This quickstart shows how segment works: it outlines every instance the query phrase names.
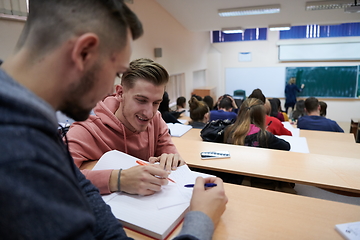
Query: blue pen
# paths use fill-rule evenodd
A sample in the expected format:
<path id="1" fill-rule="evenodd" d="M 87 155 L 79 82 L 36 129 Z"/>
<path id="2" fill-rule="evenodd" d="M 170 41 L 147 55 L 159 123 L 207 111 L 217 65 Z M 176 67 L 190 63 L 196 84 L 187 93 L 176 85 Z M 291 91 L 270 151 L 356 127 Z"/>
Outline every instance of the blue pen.
<path id="1" fill-rule="evenodd" d="M 218 185 L 214 183 L 207 183 L 203 185 L 205 186 L 203 187 L 214 187 Z M 194 187 L 194 184 L 188 184 L 184 185 L 184 187 L 190 188 Z"/>

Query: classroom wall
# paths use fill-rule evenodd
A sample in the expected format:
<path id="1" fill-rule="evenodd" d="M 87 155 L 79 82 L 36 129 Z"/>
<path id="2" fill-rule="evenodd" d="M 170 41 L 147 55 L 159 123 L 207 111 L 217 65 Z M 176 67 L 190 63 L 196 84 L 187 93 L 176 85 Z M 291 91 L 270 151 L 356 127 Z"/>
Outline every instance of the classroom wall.
<path id="1" fill-rule="evenodd" d="M 11 20 L 0 19 L 0 59 L 4 60 L 8 57 L 10 56 L 14 49 L 18 38 L 19 38 L 21 32 L 24 25 L 24 22 L 17 21 Z"/>
<path id="2" fill-rule="evenodd" d="M 161 64 L 168 70 L 170 74 L 174 74 L 185 73 L 185 79 L 186 97 L 188 100 L 193 89 L 193 85 L 197 85 L 193 78 L 197 76 L 195 72 L 206 69 L 207 67 L 207 54 L 211 45 L 208 32 L 192 32 L 186 29 L 154 0 L 137 0 L 132 4 L 128 5 L 139 17 L 143 24 L 145 32 L 143 36 L 139 40 L 135 41 L 134 50 L 132 57 L 134 59 L 141 57 L 146 57 L 154 59 Z M 162 58 L 154 58 L 154 48 L 162 48 Z"/>
<path id="3" fill-rule="evenodd" d="M 186 29 L 166 11 L 154 0 L 137 0 L 132 4 L 127 5 L 138 15 L 143 24 L 144 30 L 144 35 L 139 39 L 135 41 L 132 56 L 132 60 L 142 57 L 151 58 L 163 65 L 168 70 L 169 74 L 174 74 L 185 73 L 186 98 L 189 98 L 193 88 L 193 80 L 194 72 L 207 69 L 207 56 L 210 46 L 209 32 L 192 32 Z M 9 56 L 14 47 L 23 26 L 25 22 L 18 22 L 0 19 L 0 59 L 4 59 Z M 162 57 L 155 59 L 154 52 L 154 48 L 162 48 Z"/>
<path id="4" fill-rule="evenodd" d="M 268 31 L 268 39 L 265 41 L 251 41 L 222 43 L 215 43 L 211 45 L 221 54 L 221 71 L 218 88 L 218 94 L 221 94 L 225 92 L 225 68 L 257 68 L 272 67 L 305 66 L 303 67 L 312 66 L 345 66 L 360 65 L 360 61 L 350 61 L 318 62 L 298 62 L 280 63 L 278 60 L 278 49 L 277 44 L 279 41 L 279 33 Z M 328 104 L 328 113 L 327 117 L 339 122 L 350 122 L 351 118 L 360 118 L 360 100 L 350 100 L 346 101 L 342 100 L 325 100 Z M 252 62 L 238 62 L 238 52 L 252 52 Z M 217 67 L 215 61 L 213 64 L 209 62 L 208 69 Z M 347 38 L 337 38 L 330 40 L 334 42 L 341 41 Z M 309 39 L 304 40 L 296 40 L 297 43 L 309 41 Z M 319 39 L 310 39 L 310 41 L 319 42 Z M 267 77 L 271 80 L 271 75 Z M 248 96 L 251 93 L 247 93 Z M 358 38 L 360 43 L 360 38 Z"/>

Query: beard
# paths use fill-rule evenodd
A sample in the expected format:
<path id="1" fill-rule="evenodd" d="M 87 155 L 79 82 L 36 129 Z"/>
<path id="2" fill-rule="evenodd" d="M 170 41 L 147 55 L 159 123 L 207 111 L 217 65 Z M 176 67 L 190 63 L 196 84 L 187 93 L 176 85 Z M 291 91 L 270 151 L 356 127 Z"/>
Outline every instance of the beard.
<path id="1" fill-rule="evenodd" d="M 67 96 L 62 104 L 59 109 L 62 112 L 67 116 L 77 121 L 85 121 L 89 116 L 91 111 L 94 106 L 90 108 L 88 107 L 84 107 L 83 98 L 83 96 L 91 90 L 95 84 L 96 78 L 96 72 L 99 67 L 96 63 L 95 66 L 85 73 L 78 84 L 74 84 L 70 86 L 68 91 Z"/>

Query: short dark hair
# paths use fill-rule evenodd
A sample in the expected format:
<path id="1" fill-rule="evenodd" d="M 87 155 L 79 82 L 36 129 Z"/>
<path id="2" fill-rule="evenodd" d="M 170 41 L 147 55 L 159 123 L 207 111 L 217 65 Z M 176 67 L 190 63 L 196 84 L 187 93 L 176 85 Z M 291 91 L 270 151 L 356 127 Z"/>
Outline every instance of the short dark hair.
<path id="1" fill-rule="evenodd" d="M 223 97 L 220 102 L 219 104 L 219 108 L 223 108 L 227 110 L 231 109 L 232 107 L 232 100 L 228 97 Z"/>
<path id="2" fill-rule="evenodd" d="M 319 103 L 318 99 L 314 97 L 310 97 L 305 100 L 305 108 L 307 112 L 312 112 L 318 109 Z"/>
<path id="3" fill-rule="evenodd" d="M 128 88 L 132 88 L 137 80 L 142 79 L 152 83 L 156 86 L 166 85 L 169 79 L 169 75 L 165 68 L 161 64 L 157 63 L 150 59 L 141 58 L 131 62 L 128 71 L 124 72 L 121 78 L 121 85 Z"/>
<path id="4" fill-rule="evenodd" d="M 182 96 L 181 96 L 177 98 L 177 106 L 185 107 L 184 106 L 185 103 L 186 105 L 186 98 Z"/>
<path id="5" fill-rule="evenodd" d="M 78 36 L 87 32 L 92 32 L 98 35 L 100 42 L 100 48 L 110 51 L 116 50 L 120 50 L 125 47 L 127 38 L 127 30 L 129 27 L 133 39 L 136 39 L 143 34 L 142 24 L 137 17 L 127 6 L 122 0 L 45 0 L 31 0 L 29 3 L 29 14 L 23 30 L 17 44 L 16 49 L 18 50 L 27 44 L 36 54 L 41 55 L 58 46 L 67 39 L 73 36 Z"/>
<path id="6" fill-rule="evenodd" d="M 258 88 L 256 89 L 254 89 L 252 93 L 249 96 L 249 98 L 255 98 L 260 100 L 264 103 L 262 104 L 265 104 L 266 99 L 264 95 L 260 89 Z"/>

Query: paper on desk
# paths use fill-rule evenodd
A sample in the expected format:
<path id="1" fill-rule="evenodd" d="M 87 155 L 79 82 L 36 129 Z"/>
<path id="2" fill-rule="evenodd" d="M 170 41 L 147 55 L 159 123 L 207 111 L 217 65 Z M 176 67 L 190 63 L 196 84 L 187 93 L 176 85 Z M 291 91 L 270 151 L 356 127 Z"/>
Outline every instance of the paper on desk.
<path id="1" fill-rule="evenodd" d="M 162 191 L 149 196 L 142 196 L 134 195 L 133 197 L 137 199 L 146 199 L 146 201 L 153 202 L 160 209 L 185 203 L 189 203 L 192 195 L 192 188 L 187 188 L 183 187 L 185 184 L 194 183 L 198 176 L 206 177 L 210 175 L 195 172 L 191 171 L 187 165 L 184 165 L 177 168 L 177 170 L 170 173 L 169 177 L 176 182 L 176 184 L 169 181 L 169 184 L 166 186 L 162 186 Z M 136 160 L 140 160 L 139 159 L 119 151 L 114 150 L 106 153 L 99 159 L 98 163 L 94 166 L 93 170 L 118 169 L 127 169 L 137 165 Z M 113 199 L 115 195 L 111 194 L 109 195 L 103 196 L 104 201 L 107 202 Z"/>
<path id="2" fill-rule="evenodd" d="M 176 119 L 183 124 L 186 124 L 188 121 L 189 120 L 183 119 Z"/>
<path id="3" fill-rule="evenodd" d="M 305 153 L 309 153 L 309 151 L 307 141 L 305 137 L 298 137 L 284 135 L 278 136 L 276 136 L 290 143 L 291 146 L 290 151 L 294 152 Z"/>
<path id="4" fill-rule="evenodd" d="M 170 130 L 170 135 L 174 137 L 180 137 L 192 128 L 192 126 L 191 125 L 187 125 L 176 123 L 167 123 L 167 125 Z"/>
<path id="5" fill-rule="evenodd" d="M 300 135 L 300 130 L 299 128 L 295 128 L 294 126 L 289 123 L 291 122 L 282 122 L 282 123 L 286 129 L 290 131 L 291 132 L 293 137 L 299 137 Z"/>

